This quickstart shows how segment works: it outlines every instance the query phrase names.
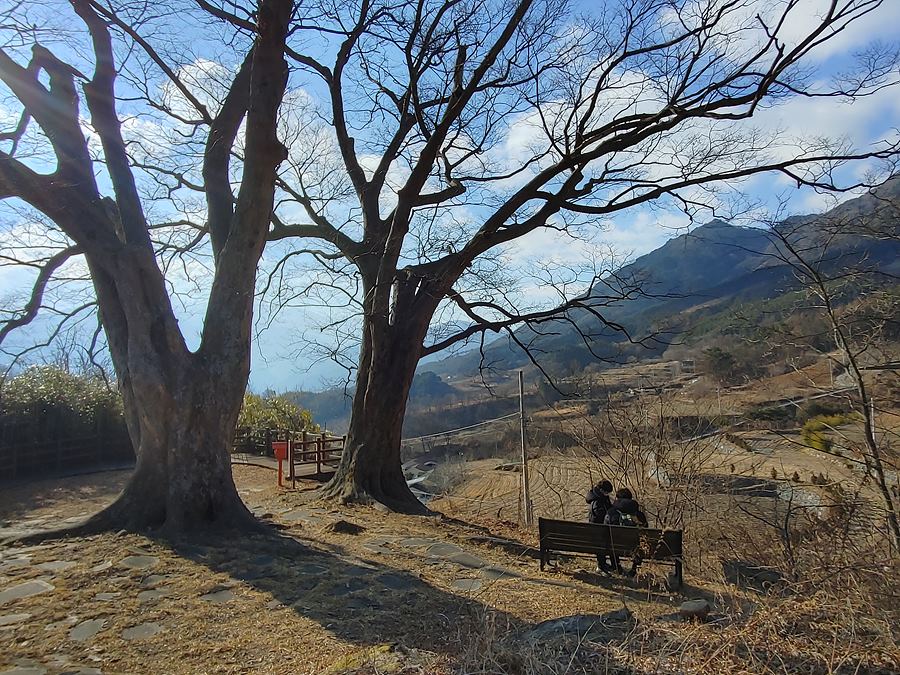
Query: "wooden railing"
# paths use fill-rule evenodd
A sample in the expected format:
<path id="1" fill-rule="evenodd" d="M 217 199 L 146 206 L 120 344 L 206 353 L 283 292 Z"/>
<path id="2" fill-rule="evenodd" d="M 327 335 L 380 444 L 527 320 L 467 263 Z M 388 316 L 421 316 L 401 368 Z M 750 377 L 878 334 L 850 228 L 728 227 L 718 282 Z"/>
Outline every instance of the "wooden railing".
<path id="1" fill-rule="evenodd" d="M 273 452 L 278 462 L 278 481 L 280 486 L 283 482 L 283 463 L 287 463 L 287 480 L 291 481 L 291 487 L 295 486 L 298 466 L 315 465 L 315 475 L 320 476 L 323 472 L 323 466 L 333 469 L 340 460 L 344 448 L 346 437 L 327 434 L 315 434 L 307 432 L 301 432 L 297 434 L 291 434 L 286 441 L 272 441 Z"/>

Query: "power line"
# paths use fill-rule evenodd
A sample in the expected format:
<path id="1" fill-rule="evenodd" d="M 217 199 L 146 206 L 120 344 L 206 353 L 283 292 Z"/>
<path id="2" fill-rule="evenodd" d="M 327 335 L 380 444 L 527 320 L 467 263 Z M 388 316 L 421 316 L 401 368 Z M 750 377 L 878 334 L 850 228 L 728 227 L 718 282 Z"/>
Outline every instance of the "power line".
<path id="1" fill-rule="evenodd" d="M 516 412 L 504 416 L 483 421 L 467 426 L 427 435 L 403 439 L 400 441 L 403 443 L 424 440 L 441 437 L 479 427 L 487 424 L 512 418 L 513 417 L 518 417 L 520 413 Z"/>

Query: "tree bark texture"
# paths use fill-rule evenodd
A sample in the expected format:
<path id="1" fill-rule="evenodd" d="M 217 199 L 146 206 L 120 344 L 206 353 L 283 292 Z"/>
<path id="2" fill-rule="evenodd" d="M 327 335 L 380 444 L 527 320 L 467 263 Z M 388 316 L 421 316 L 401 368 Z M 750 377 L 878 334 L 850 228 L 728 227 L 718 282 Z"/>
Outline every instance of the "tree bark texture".
<path id="1" fill-rule="evenodd" d="M 422 344 L 434 310 L 432 301 L 424 302 L 414 294 L 415 282 L 405 280 L 395 282 L 393 302 L 387 298 L 384 289 L 379 290 L 369 283 L 364 284 L 365 309 L 359 363 L 349 429 L 341 462 L 335 474 L 323 490 L 324 496 L 339 499 L 346 503 L 376 501 L 396 511 L 410 513 L 428 513 L 427 509 L 409 489 L 402 471 L 400 454 L 403 423 L 409 393 L 421 352 Z"/>

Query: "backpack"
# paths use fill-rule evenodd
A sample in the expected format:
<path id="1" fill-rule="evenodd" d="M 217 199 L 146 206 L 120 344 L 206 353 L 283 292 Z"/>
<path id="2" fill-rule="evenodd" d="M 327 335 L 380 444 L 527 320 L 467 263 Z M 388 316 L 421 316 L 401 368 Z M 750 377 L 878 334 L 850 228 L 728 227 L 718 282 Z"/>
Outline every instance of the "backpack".
<path id="1" fill-rule="evenodd" d="M 604 523 L 610 525 L 627 526 L 636 527 L 637 523 L 633 516 L 630 514 L 625 513 L 615 508 L 611 508 L 606 513 Z"/>

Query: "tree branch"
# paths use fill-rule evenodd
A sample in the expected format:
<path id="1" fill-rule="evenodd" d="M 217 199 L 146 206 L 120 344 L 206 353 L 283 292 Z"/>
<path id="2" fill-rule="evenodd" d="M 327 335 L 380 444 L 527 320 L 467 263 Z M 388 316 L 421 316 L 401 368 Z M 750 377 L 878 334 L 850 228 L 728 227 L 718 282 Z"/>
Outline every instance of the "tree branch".
<path id="1" fill-rule="evenodd" d="M 32 289 L 31 295 L 29 300 L 18 317 L 5 321 L 0 328 L 0 346 L 11 332 L 32 322 L 40 309 L 46 287 L 55 272 L 74 256 L 81 253 L 81 249 L 76 246 L 71 246 L 51 256 L 41 267 Z"/>

